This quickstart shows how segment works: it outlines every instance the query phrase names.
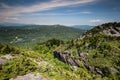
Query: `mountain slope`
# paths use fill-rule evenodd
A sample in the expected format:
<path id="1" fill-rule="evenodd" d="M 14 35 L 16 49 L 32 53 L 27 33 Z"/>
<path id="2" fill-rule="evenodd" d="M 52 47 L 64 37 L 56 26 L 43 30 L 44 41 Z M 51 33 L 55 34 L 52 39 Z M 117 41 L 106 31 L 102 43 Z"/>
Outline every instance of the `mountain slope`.
<path id="1" fill-rule="evenodd" d="M 2 64 L 0 60 L 0 79 L 1 80 L 27 80 L 25 79 L 34 80 L 62 80 L 68 80 L 68 77 L 71 80 L 84 80 L 89 78 L 89 79 L 91 78 L 89 73 L 85 70 L 87 69 L 81 69 L 73 72 L 72 69 L 72 67 L 68 65 L 63 63 L 58 60 L 51 54 L 54 47 L 49 48 L 43 44 L 41 46 L 37 47 L 40 51 L 40 53 L 37 49 L 37 53 L 35 49 L 35 51 L 29 51 L 21 49 L 7 45 L 3 44 L 0 44 L 0 59 L 5 60 L 7 61 L 3 63 Z M 80 78 L 78 75 L 78 74 L 82 74 Z M 80 71 L 81 70 L 83 71 Z"/>
<path id="2" fill-rule="evenodd" d="M 65 40 L 70 40 L 70 39 L 79 37 L 83 32 L 84 34 L 84 30 L 80 30 L 73 28 L 68 27 L 60 25 L 45 25 L 41 26 L 43 25 L 39 26 L 35 25 L 36 26 L 29 26 L 13 27 L 0 27 L 0 42 L 9 43 L 17 45 L 21 45 L 23 47 L 25 46 L 25 42 L 29 48 L 29 46 L 32 46 L 37 43 L 46 41 L 47 40 L 54 38 L 61 39 L 67 41 Z"/>
<path id="3" fill-rule="evenodd" d="M 120 79 L 119 75 L 120 75 L 120 43 L 120 34 L 119 30 L 120 26 L 119 25 L 120 23 L 109 23 L 98 26 L 87 32 L 86 33 L 82 38 L 79 38 L 75 40 L 73 40 L 67 44 L 66 44 L 64 48 L 59 47 L 59 48 L 54 51 L 54 56 L 59 59 L 59 60 L 72 66 L 82 67 L 80 63 L 83 62 L 82 63 L 88 71 L 90 71 L 91 74 L 95 76 L 94 77 L 95 80 L 100 78 L 101 80 L 105 79 L 112 80 L 118 80 Z M 104 31 L 110 32 L 114 30 L 113 29 L 117 31 L 117 33 L 115 34 L 110 34 L 110 35 Z"/>

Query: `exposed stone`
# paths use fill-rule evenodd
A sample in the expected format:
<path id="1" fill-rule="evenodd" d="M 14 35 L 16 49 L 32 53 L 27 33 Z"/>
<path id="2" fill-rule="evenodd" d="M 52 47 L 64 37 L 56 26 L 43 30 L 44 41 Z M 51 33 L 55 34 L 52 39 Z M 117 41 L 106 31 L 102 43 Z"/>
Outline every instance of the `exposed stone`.
<path id="1" fill-rule="evenodd" d="M 79 53 L 80 57 L 85 58 L 88 54 L 89 53 Z"/>
<path id="2" fill-rule="evenodd" d="M 95 68 L 98 73 L 102 74 L 102 72 L 99 68 Z"/>
<path id="3" fill-rule="evenodd" d="M 12 55 L 8 54 L 6 55 L 4 55 L 0 57 L 0 64 L 4 64 L 10 59 L 14 58 Z"/>
<path id="4" fill-rule="evenodd" d="M 104 76 L 103 72 L 101 72 L 103 71 L 98 68 L 95 68 L 96 72 L 103 76 Z"/>
<path id="5" fill-rule="evenodd" d="M 111 25 L 107 25 L 106 27 L 106 25 L 96 26 L 94 30 L 94 27 L 92 30 L 96 33 L 90 34 L 93 32 L 90 32 L 86 34 L 85 33 L 85 37 L 92 37 L 93 34 L 98 33 L 103 34 L 104 32 L 105 35 L 112 36 L 120 37 L 120 26 L 115 26 L 112 22 Z M 100 31 L 97 31 L 98 29 Z M 96 28 L 97 30 L 95 30 Z"/>
<path id="6" fill-rule="evenodd" d="M 7 60 L 0 57 L 0 64 L 4 64 L 8 61 Z"/>
<path id="7" fill-rule="evenodd" d="M 73 59 L 70 53 L 68 52 L 60 51 L 62 52 L 56 51 L 53 52 L 55 58 L 57 58 L 61 61 L 70 65 L 75 66 L 79 66 L 77 67 L 81 66 L 79 64 L 79 59 Z"/>
<path id="8" fill-rule="evenodd" d="M 10 54 L 6 54 L 8 55 L 1 56 L 9 60 L 10 59 L 15 58 Z"/>
<path id="9" fill-rule="evenodd" d="M 30 73 L 28 74 L 27 74 L 23 76 L 18 76 L 14 79 L 15 78 L 11 78 L 10 80 L 49 80 L 49 79 L 44 77 L 38 73 L 38 74 L 35 75 Z"/>
<path id="10" fill-rule="evenodd" d="M 120 72 L 118 70 L 114 68 L 110 68 L 110 72 L 115 74 L 118 73 Z"/>

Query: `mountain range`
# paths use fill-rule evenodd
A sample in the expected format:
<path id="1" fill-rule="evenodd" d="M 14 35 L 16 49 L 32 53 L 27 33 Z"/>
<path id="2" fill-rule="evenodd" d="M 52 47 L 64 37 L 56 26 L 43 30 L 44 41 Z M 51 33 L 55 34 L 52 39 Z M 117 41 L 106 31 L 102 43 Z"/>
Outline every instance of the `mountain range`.
<path id="1" fill-rule="evenodd" d="M 90 29 L 94 28 L 94 26 L 86 25 L 73 25 L 75 26 L 71 26 L 74 28 L 86 30 L 90 30 Z"/>
<path id="2" fill-rule="evenodd" d="M 16 27 L 29 26 L 36 26 L 34 27 L 43 26 L 49 26 L 47 25 L 43 25 L 31 24 L 26 24 L 14 23 L 0 23 L 0 27 L 10 27 L 8 26 L 12 27 Z M 89 30 L 93 28 L 93 26 L 87 25 L 77 25 L 69 26 L 63 25 L 67 27 L 72 27 L 78 29 Z M 58 23 L 57 25 L 59 25 Z"/>

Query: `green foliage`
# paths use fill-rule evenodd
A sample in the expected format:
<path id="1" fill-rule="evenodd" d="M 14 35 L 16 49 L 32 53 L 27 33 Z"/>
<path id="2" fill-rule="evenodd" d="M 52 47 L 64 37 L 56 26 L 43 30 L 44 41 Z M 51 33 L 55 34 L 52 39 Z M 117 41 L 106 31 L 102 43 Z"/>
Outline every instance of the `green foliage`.
<path id="1" fill-rule="evenodd" d="M 4 44 L 0 44 L 0 54 L 16 54 L 20 53 L 20 50 L 18 48 Z"/>
<path id="2" fill-rule="evenodd" d="M 0 76 L 1 74 L 0 79 L 2 79 L 3 80 L 13 78 L 17 76 L 18 75 L 22 75 L 35 71 L 37 68 L 37 64 L 30 59 L 26 57 L 19 57 L 14 59 L 13 59 L 9 61 L 5 64 L 2 66 L 2 70 L 0 70 Z"/>
<path id="3" fill-rule="evenodd" d="M 51 47 L 55 46 L 59 46 L 65 43 L 64 42 L 64 41 L 56 39 L 51 39 L 49 40 L 44 43 L 46 46 L 47 47 L 50 49 Z"/>

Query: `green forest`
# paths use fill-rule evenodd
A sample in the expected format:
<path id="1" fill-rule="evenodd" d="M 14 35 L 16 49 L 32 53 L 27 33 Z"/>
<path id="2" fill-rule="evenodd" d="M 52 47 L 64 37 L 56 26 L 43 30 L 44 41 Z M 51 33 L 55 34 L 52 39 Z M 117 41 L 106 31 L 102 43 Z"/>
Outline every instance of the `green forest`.
<path id="1" fill-rule="evenodd" d="M 20 47 L 27 48 L 31 48 L 31 47 L 36 45 L 36 43 L 39 43 L 44 42 L 50 39 L 57 38 L 55 39 L 60 39 L 66 41 L 73 39 L 74 39 L 81 36 L 85 31 L 85 30 L 78 29 L 66 26 L 60 25 L 31 25 L 29 26 L 18 26 L 20 27 L 16 26 L 0 26 L 0 42 L 2 43 L 6 43 L 12 45 L 14 45 Z"/>

